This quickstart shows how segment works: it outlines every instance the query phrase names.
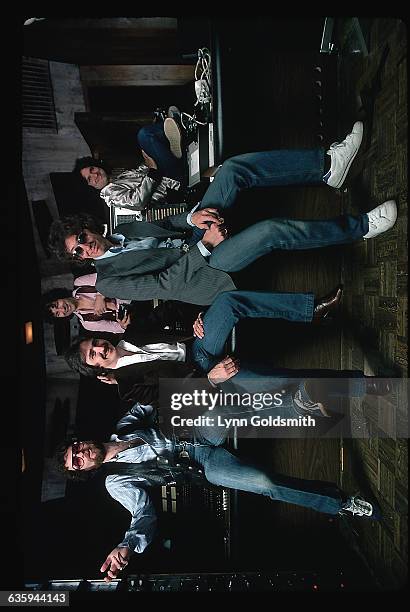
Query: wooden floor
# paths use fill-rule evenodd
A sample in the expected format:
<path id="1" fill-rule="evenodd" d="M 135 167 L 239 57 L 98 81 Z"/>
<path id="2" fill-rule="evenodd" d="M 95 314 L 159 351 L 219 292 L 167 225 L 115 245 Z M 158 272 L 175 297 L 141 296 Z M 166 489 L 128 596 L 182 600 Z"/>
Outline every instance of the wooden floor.
<path id="1" fill-rule="evenodd" d="M 405 24 L 394 19 L 374 19 L 369 26 L 369 56 L 354 55 L 346 51 L 342 56 L 340 75 L 340 102 L 343 108 L 352 108 L 360 91 L 367 107 L 364 118 L 367 131 L 363 149 L 355 167 L 351 188 L 342 197 L 343 211 L 366 210 L 370 203 L 376 205 L 388 199 L 395 199 L 398 207 L 398 219 L 393 230 L 373 241 L 360 242 L 343 258 L 342 275 L 346 290 L 345 311 L 354 323 L 343 331 L 341 365 L 348 368 L 353 366 L 364 369 L 365 373 L 408 378 L 407 345 L 407 173 L 408 126 L 407 119 L 407 35 Z M 343 477 L 344 486 L 350 491 L 364 481 L 381 506 L 384 519 L 377 525 L 356 521 L 354 542 L 362 552 L 382 585 L 394 587 L 403 584 L 407 577 L 407 531 L 408 483 L 407 460 L 408 442 L 399 430 L 396 438 L 382 436 L 386 419 L 394 418 L 400 398 L 395 395 L 387 400 L 380 399 L 376 407 L 366 400 L 358 408 L 372 434 L 372 439 L 349 439 L 344 441 L 345 471 Z M 339 35 L 347 48 L 346 23 L 341 23 Z M 408 403 L 407 391 L 402 401 Z"/>
<path id="2" fill-rule="evenodd" d="M 384 19 L 368 20 L 368 54 L 353 53 L 349 19 L 338 19 L 336 33 L 340 51 L 337 58 L 307 52 L 303 59 L 290 55 L 266 54 L 260 58 L 255 78 L 265 75 L 267 93 L 260 102 L 262 111 L 248 123 L 237 118 L 237 128 L 243 136 L 236 152 L 257 149 L 326 146 L 345 137 L 357 118 L 365 122 L 365 140 L 341 191 L 325 187 L 285 188 L 244 195 L 240 204 L 252 211 L 252 217 L 281 216 L 316 219 L 366 211 L 388 199 L 396 199 L 399 210 L 398 222 L 392 231 L 372 241 L 363 241 L 340 248 L 333 247 L 315 251 L 278 253 L 259 262 L 243 277 L 247 288 L 270 288 L 281 291 L 313 291 L 318 295 L 326 293 L 341 281 L 345 284 L 342 322 L 334 328 L 295 330 L 264 323 L 240 326 L 239 338 L 247 350 L 253 345 L 257 354 L 276 361 L 278 366 L 291 367 L 363 369 L 368 375 L 407 377 L 407 151 L 407 43 L 405 25 L 398 20 Z M 337 556 L 330 546 L 353 548 L 380 588 L 395 588 L 403 584 L 407 575 L 407 440 L 376 436 L 383 420 L 394 408 L 391 401 L 380 401 L 375 411 L 364 402 L 355 407 L 372 426 L 372 439 L 292 439 L 240 442 L 241 452 L 248 452 L 281 472 L 294 476 L 338 482 L 349 494 L 361 489 L 379 501 L 385 516 L 380 524 L 355 518 L 333 522 L 325 515 L 287 504 L 275 504 L 272 533 L 264 535 L 274 548 L 275 538 L 289 538 L 293 552 L 288 559 L 289 566 L 327 562 L 337 569 Z M 246 516 L 247 503 L 256 503 L 241 495 L 240 507 Z M 321 102 L 317 97 L 317 74 L 322 75 Z M 358 95 L 361 91 L 367 112 L 359 109 Z M 386 44 L 390 47 L 384 63 L 380 64 Z M 245 92 L 240 109 L 246 109 L 248 100 Z M 255 547 L 255 559 L 262 549 Z M 334 72 L 338 82 L 330 82 Z M 265 112 L 270 102 L 271 113 Z"/>

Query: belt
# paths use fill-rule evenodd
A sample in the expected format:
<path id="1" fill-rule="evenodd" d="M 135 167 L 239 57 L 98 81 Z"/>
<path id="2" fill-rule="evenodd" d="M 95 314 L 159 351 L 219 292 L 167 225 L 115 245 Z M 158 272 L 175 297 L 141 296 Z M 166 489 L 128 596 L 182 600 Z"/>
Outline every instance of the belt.
<path id="1" fill-rule="evenodd" d="M 178 444 L 179 444 L 180 448 L 178 449 L 176 449 L 177 457 L 180 459 L 189 459 L 189 454 L 186 449 L 187 445 L 187 442 L 183 440 L 180 440 Z"/>
<path id="2" fill-rule="evenodd" d="M 186 451 L 187 446 L 186 442 L 178 440 L 176 443 L 173 456 L 157 455 L 157 465 L 163 469 L 167 470 L 166 474 L 167 484 L 175 484 L 173 480 L 178 481 L 178 476 L 184 473 L 188 475 L 189 478 L 193 478 L 196 480 L 204 478 L 204 472 L 202 468 L 195 460 L 191 458 L 187 450 Z"/>

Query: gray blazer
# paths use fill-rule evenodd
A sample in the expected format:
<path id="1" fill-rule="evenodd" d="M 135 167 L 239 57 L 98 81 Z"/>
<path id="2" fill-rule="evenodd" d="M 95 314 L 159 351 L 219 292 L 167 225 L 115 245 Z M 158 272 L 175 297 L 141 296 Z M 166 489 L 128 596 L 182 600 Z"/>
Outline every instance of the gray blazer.
<path id="1" fill-rule="evenodd" d="M 161 248 L 127 251 L 113 257 L 95 261 L 97 276 L 96 289 L 104 295 L 108 295 L 121 299 L 139 300 L 160 299 L 171 299 L 201 305 L 211 304 L 219 293 L 237 289 L 228 273 L 210 267 L 195 244 L 186 253 L 181 250 Z M 167 238 L 190 237 L 193 228 L 186 223 L 186 212 L 151 223 L 138 221 L 117 226 L 114 231 L 122 234 L 128 239 L 147 237 Z"/>

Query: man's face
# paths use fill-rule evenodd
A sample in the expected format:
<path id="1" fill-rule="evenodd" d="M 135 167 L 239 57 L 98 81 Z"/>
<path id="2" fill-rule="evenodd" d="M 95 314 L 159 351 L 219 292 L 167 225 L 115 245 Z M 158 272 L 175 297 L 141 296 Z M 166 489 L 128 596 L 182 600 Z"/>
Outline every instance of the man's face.
<path id="1" fill-rule="evenodd" d="M 84 340 L 80 345 L 80 350 L 84 361 L 88 365 L 106 368 L 112 367 L 117 362 L 117 355 L 115 347 L 111 343 L 104 339 L 99 339 L 91 338 L 93 339 Z"/>
<path id="2" fill-rule="evenodd" d="M 96 234 L 87 229 L 83 229 L 79 235 L 70 235 L 65 240 L 65 247 L 67 252 L 74 256 L 76 256 L 81 259 L 92 259 L 102 255 L 109 249 L 109 243 L 100 234 Z"/>
<path id="3" fill-rule="evenodd" d="M 50 311 L 53 316 L 57 318 L 63 317 L 67 317 L 74 313 L 76 309 L 75 302 L 73 298 L 67 297 L 66 298 L 62 298 L 54 301 L 50 306 Z"/>
<path id="4" fill-rule="evenodd" d="M 98 190 L 103 189 L 108 183 L 108 177 L 105 171 L 101 168 L 93 166 L 88 167 L 84 168 L 80 171 L 81 176 L 85 179 L 88 185 Z"/>
<path id="5" fill-rule="evenodd" d="M 103 444 L 93 441 L 86 441 L 84 442 L 79 442 L 68 447 L 68 448 L 64 456 L 64 464 L 66 468 L 71 471 L 74 470 L 79 471 L 91 470 L 99 468 L 102 464 L 106 455 L 106 451 Z"/>

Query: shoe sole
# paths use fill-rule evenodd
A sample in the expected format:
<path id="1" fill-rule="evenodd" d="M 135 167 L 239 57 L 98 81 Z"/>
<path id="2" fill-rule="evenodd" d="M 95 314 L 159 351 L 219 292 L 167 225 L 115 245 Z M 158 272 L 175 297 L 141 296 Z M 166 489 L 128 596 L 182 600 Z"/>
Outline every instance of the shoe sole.
<path id="1" fill-rule="evenodd" d="M 175 119 L 175 117 L 179 118 L 181 113 L 180 114 L 180 110 L 175 106 L 173 105 L 168 108 L 167 117 L 170 118 Z"/>
<path id="2" fill-rule="evenodd" d="M 342 176 L 338 184 L 336 185 L 330 185 L 331 187 L 336 188 L 340 188 L 343 184 L 350 169 L 351 165 L 357 154 L 361 145 L 363 138 L 363 128 L 362 130 L 360 140 L 355 151 L 352 156 L 348 163 Z"/>
<path id="3" fill-rule="evenodd" d="M 181 133 L 179 128 L 177 124 L 174 119 L 168 118 L 164 120 L 164 132 L 169 142 L 171 151 L 174 156 L 179 159 L 182 157 L 181 140 Z"/>
<path id="4" fill-rule="evenodd" d="M 393 206 L 389 207 L 392 209 L 393 215 L 389 220 L 391 224 L 390 228 L 389 229 L 394 226 L 397 220 L 398 213 L 397 208 L 397 204 L 395 200 L 389 200 L 385 202 L 382 204 L 386 206 L 390 204 Z"/>
<path id="5" fill-rule="evenodd" d="M 373 511 L 371 516 L 364 515 L 358 518 L 363 518 L 369 520 L 379 521 L 382 519 L 382 515 L 381 510 L 379 506 L 376 502 L 372 501 L 373 502 L 368 502 L 372 504 Z M 360 496 L 360 494 L 356 492 L 355 496 Z"/>
<path id="6" fill-rule="evenodd" d="M 341 511 L 341 515 L 344 516 L 348 516 L 352 518 L 356 518 L 361 519 L 372 521 L 381 521 L 383 517 L 382 516 L 381 512 L 377 509 L 376 508 L 371 516 L 354 514 L 354 515 L 349 511 Z"/>
<path id="7" fill-rule="evenodd" d="M 373 510 L 372 515 L 367 515 L 363 514 L 363 515 L 354 514 L 350 511 L 341 509 L 340 516 L 354 518 L 363 519 L 373 521 L 381 521 L 383 517 L 381 510 L 377 503 L 370 502 L 372 506 Z"/>

